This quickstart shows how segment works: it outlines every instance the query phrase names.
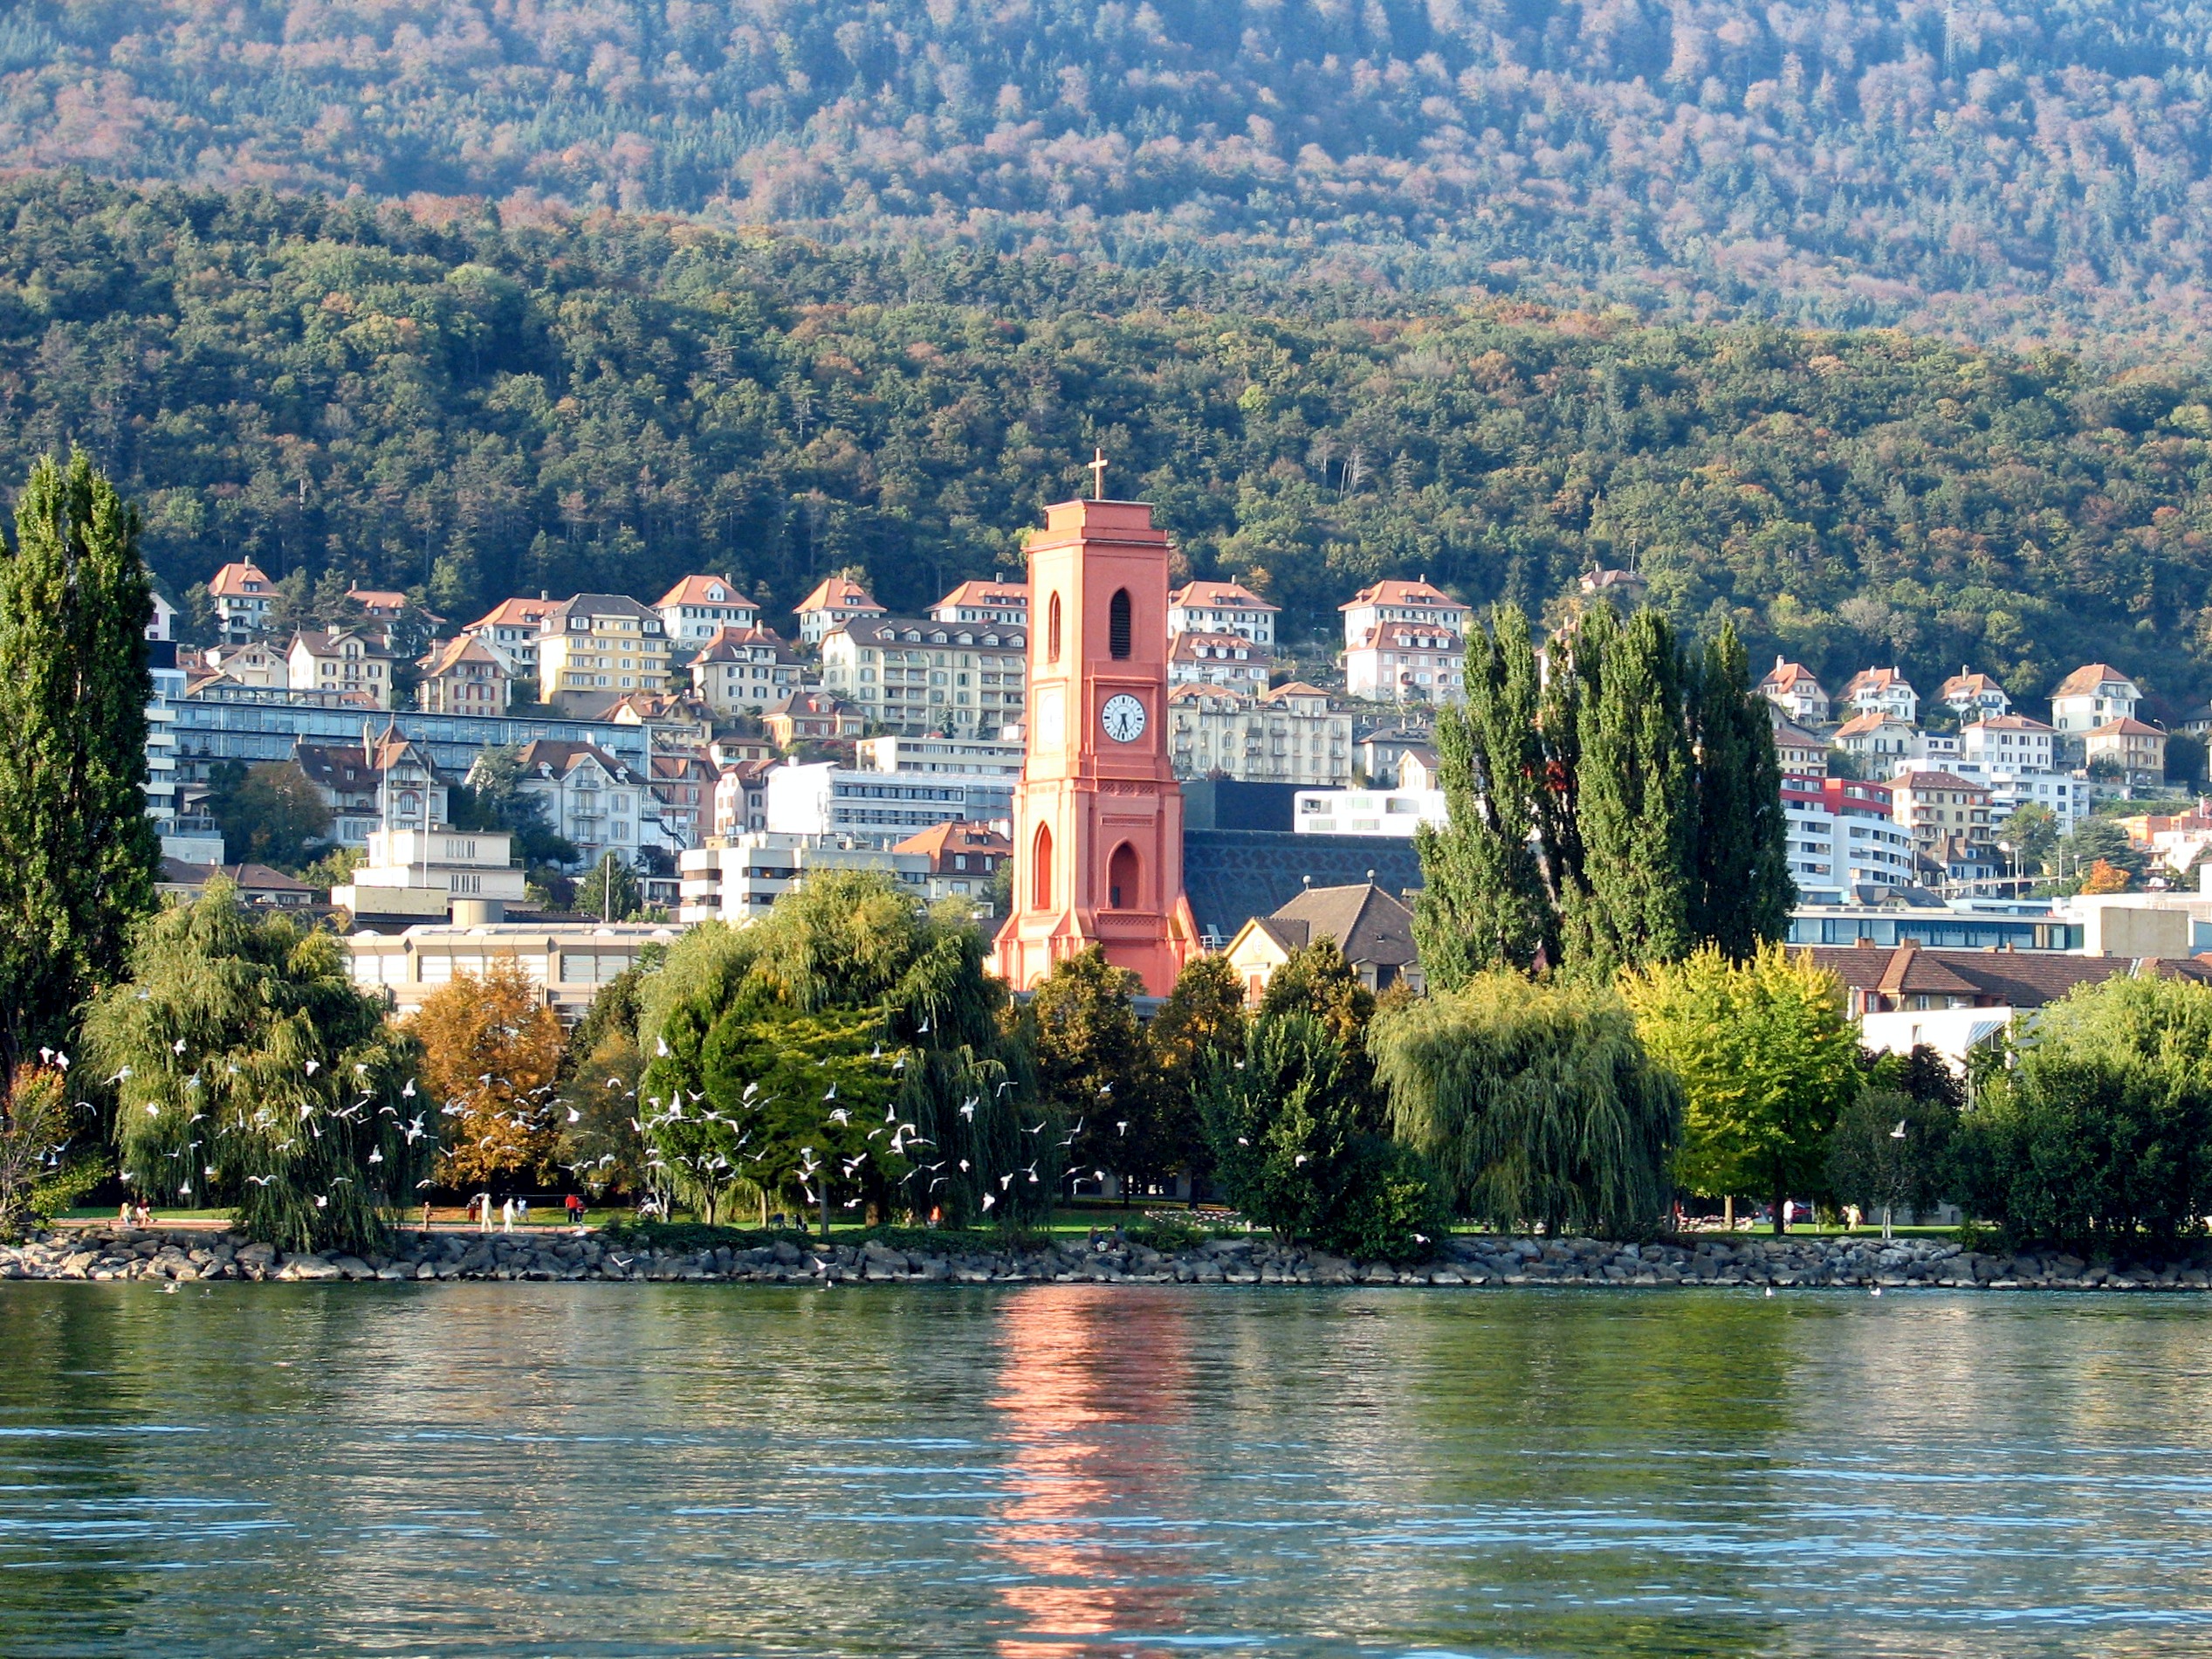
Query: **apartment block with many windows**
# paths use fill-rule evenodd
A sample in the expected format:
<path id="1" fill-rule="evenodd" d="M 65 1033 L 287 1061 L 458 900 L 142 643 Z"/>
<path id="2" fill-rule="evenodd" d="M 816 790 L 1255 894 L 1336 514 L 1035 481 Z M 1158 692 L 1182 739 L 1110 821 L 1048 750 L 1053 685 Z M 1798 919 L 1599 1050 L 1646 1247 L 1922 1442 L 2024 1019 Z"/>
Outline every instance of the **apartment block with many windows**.
<path id="1" fill-rule="evenodd" d="M 661 615 L 637 601 L 622 595 L 583 593 L 552 607 L 541 621 L 538 644 L 539 699 L 566 715 L 592 718 L 632 691 L 663 692 L 669 689 L 670 645 Z"/>
<path id="2" fill-rule="evenodd" d="M 821 641 L 823 691 L 857 706 L 868 722 L 905 735 L 929 733 L 994 735 L 1001 726 L 1021 719 L 1026 692 L 1026 630 L 996 626 L 877 617 L 855 620 L 835 626 Z"/>

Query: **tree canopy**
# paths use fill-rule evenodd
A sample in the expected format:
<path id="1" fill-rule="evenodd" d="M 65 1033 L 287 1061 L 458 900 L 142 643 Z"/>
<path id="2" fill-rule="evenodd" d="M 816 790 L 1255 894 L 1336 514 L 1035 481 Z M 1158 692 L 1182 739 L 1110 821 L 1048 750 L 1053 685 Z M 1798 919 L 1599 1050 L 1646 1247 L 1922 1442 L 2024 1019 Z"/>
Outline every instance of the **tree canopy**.
<path id="1" fill-rule="evenodd" d="M 386 1021 L 383 1005 L 353 986 L 341 940 L 284 915 L 254 916 L 239 903 L 235 888 L 219 881 L 195 903 L 164 909 L 143 923 L 130 950 L 128 979 L 99 995 L 85 1018 L 83 1068 L 114 1090 L 113 1131 L 124 1181 L 161 1201 L 205 1206 L 230 1202 L 241 1231 L 292 1249 L 374 1248 L 392 1208 L 412 1201 L 439 1145 L 439 1110 L 416 1085 L 413 1043 Z"/>
<path id="2" fill-rule="evenodd" d="M 1659 325 L 1485 296 L 1408 296 L 1319 277 L 1275 283 L 1173 264 L 1138 267 L 971 251 L 876 251 L 608 213 L 557 222 L 243 191 L 131 190 L 50 174 L 0 179 L 0 473 L 78 440 L 144 510 L 148 561 L 180 602 L 224 560 L 253 557 L 271 576 L 436 589 L 445 615 L 540 589 L 658 592 L 684 572 L 725 568 L 776 616 L 831 570 L 858 565 L 880 602 L 910 613 L 963 580 L 1011 568 L 1043 505 L 1076 491 L 1094 443 L 1108 449 L 1129 492 L 1155 502 L 1190 575 L 1245 579 L 1278 603 L 1294 650 L 1330 630 L 1350 589 L 1382 576 L 1429 576 L 1476 605 L 1508 598 L 1538 615 L 1592 564 L 1636 565 L 1675 624 L 1709 635 L 1733 617 L 1753 662 L 1783 651 L 1835 685 L 1868 663 L 1895 663 L 1925 686 L 1968 662 L 2030 699 L 2087 658 L 2120 664 L 2174 715 L 2203 700 L 2212 627 L 2199 627 L 2212 592 L 2212 380 L 2181 359 L 2117 375 L 2051 353 L 2016 356 L 1885 332 L 1796 333 L 1761 323 Z"/>
<path id="3" fill-rule="evenodd" d="M 48 458 L 36 462 L 17 501 L 15 545 L 0 547 L 0 1084 L 38 1048 L 64 1045 L 79 1004 L 121 970 L 131 924 L 152 907 L 159 843 L 145 810 L 147 709 L 153 691 L 144 630 L 151 614 L 149 581 L 139 552 L 139 517 L 80 450 L 65 468 Z"/>
<path id="4" fill-rule="evenodd" d="M 1814 10 L 1722 0 L 1694 9 L 1540 0 L 1503 8 L 1454 0 L 1302 5 L 1048 0 L 989 6 L 884 0 L 669 5 L 645 0 L 544 0 L 530 6 L 135 3 L 23 0 L 0 23 L 0 162 L 14 169 L 73 163 L 120 177 L 427 198 L 464 220 L 487 197 L 519 220 L 611 207 L 802 226 L 824 236 L 1289 268 L 1334 262 L 1409 282 L 1473 279 L 1535 295 L 1565 284 L 1693 315 L 1737 306 L 1818 323 L 1901 322 L 2042 339 L 2096 324 L 2169 341 L 2201 326 L 2207 20 L 2192 8 L 2113 8 L 2067 0 L 2025 10 L 1938 10 L 1854 0 Z"/>
<path id="5" fill-rule="evenodd" d="M 1625 1008 L 1610 989 L 1563 981 L 1534 985 L 1502 968 L 1473 977 L 1459 988 L 1393 1009 L 1378 1019 L 1371 1039 L 1379 1074 L 1389 1091 L 1395 1132 L 1429 1160 L 1460 1211 L 1505 1229 L 1542 1223 L 1549 1230 L 1632 1238 L 1660 1226 L 1672 1189 L 1667 1160 L 1681 1133 L 1681 1091 L 1673 1076 L 1651 1062 Z"/>

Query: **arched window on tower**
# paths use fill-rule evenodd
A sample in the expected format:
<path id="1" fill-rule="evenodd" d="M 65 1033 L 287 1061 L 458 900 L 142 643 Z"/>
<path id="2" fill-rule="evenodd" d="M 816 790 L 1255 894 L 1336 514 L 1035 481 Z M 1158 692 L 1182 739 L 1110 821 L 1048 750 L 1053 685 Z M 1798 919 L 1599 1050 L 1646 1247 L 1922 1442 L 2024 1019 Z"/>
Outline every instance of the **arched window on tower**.
<path id="1" fill-rule="evenodd" d="M 1125 841 L 1117 846 L 1109 860 L 1108 872 L 1109 907 L 1115 909 L 1136 909 L 1141 901 L 1139 858 L 1136 850 Z"/>
<path id="2" fill-rule="evenodd" d="M 1126 659 L 1131 656 L 1131 600 L 1126 589 L 1116 591 L 1109 603 L 1109 654 L 1115 659 Z"/>
<path id="3" fill-rule="evenodd" d="M 1052 905 L 1052 868 L 1053 840 L 1048 826 L 1040 824 L 1033 843 L 1032 891 L 1032 909 L 1048 910 Z"/>
<path id="4" fill-rule="evenodd" d="M 1060 595 L 1056 592 L 1051 595 L 1048 607 L 1048 619 L 1047 637 L 1047 662 L 1057 664 L 1061 656 L 1061 603 Z"/>

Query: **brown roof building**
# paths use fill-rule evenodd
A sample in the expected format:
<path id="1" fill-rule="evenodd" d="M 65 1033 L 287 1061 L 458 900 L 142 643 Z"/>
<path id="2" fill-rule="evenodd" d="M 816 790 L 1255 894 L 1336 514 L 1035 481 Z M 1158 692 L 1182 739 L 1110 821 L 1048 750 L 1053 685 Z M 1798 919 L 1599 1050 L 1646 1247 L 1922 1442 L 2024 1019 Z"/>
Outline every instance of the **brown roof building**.
<path id="1" fill-rule="evenodd" d="M 1226 951 L 1245 986 L 1248 1001 L 1257 1004 L 1274 973 L 1293 953 L 1326 938 L 1334 939 L 1368 989 L 1380 991 L 1404 979 L 1412 988 L 1420 989 L 1421 981 L 1412 932 L 1412 912 L 1405 903 L 1370 882 L 1354 885 L 1307 889 L 1270 914 L 1248 919 Z"/>

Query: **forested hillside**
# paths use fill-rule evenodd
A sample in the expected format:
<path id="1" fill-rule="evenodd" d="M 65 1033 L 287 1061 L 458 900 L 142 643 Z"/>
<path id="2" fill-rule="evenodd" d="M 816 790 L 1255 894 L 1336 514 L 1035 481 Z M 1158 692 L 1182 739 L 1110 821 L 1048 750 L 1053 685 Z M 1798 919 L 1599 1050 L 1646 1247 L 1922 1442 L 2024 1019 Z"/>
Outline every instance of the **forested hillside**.
<path id="1" fill-rule="evenodd" d="M 1824 327 L 1897 321 L 2025 341 L 2088 328 L 2122 349 L 2201 334 L 2212 237 L 2212 4 L 2204 0 L 18 0 L 0 17 L 0 166 L 79 165 L 113 176 L 404 196 L 416 192 L 717 214 L 879 242 L 904 238 L 1304 269 L 1337 256 L 1362 268 L 1535 293 L 1585 288 L 1687 313 L 1738 305 Z"/>
<path id="2" fill-rule="evenodd" d="M 2087 656 L 2133 669 L 2176 711 L 2212 684 L 2212 378 L 2174 368 L 2101 376 L 2063 358 L 1991 355 L 1892 332 L 1810 334 L 1757 324 L 1669 327 L 1506 302 L 1429 312 L 1320 283 L 1263 291 L 1176 267 L 1133 272 L 1048 258 L 883 255 L 609 213 L 560 231 L 260 193 L 137 192 L 53 176 L 0 186 L 0 476 L 22 478 L 32 457 L 80 439 L 148 509 L 150 557 L 177 595 L 229 558 L 429 589 L 455 616 L 514 590 L 611 589 L 651 595 L 684 570 L 725 568 L 784 609 L 828 570 L 859 563 L 891 606 L 924 604 L 961 577 L 1018 568 L 1019 537 L 1047 501 L 1074 492 L 1095 444 L 1112 458 L 1111 488 L 1158 502 L 1192 572 L 1238 574 L 1281 601 L 1293 634 L 1335 627 L 1335 606 L 1375 576 L 1426 574 L 1477 601 L 1507 595 L 1541 609 L 1594 561 L 1641 564 L 1661 602 L 1692 625 L 1734 613 L 1757 651 L 1788 649 L 1830 676 L 1893 657 L 1925 681 L 1969 660 L 2031 696 Z"/>

